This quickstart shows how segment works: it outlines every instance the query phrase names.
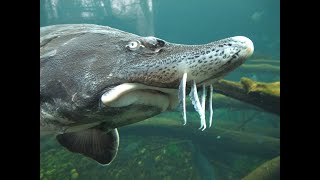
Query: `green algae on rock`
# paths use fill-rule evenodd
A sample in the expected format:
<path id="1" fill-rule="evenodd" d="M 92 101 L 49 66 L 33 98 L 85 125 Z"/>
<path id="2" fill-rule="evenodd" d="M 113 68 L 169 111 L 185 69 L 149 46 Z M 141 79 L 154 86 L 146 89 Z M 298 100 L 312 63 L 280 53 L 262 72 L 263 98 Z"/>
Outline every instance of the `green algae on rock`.
<path id="1" fill-rule="evenodd" d="M 240 83 L 232 81 L 227 80 L 223 80 L 217 81 L 214 85 L 214 91 L 239 100 L 256 106 L 268 112 L 280 115 L 280 82 L 267 83 L 254 81 L 248 78 L 242 77 Z"/>

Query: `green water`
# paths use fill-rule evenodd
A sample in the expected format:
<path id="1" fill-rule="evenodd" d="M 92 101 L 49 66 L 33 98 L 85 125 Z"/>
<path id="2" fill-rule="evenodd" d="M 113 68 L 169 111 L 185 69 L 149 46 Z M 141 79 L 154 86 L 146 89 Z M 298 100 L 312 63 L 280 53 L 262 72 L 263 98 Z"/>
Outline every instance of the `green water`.
<path id="1" fill-rule="evenodd" d="M 214 106 L 214 127 L 208 129 L 203 132 L 197 130 L 200 125 L 199 115 L 191 109 L 187 112 L 188 122 L 187 126 L 182 126 L 182 119 L 179 112 L 167 112 L 145 121 L 119 129 L 120 143 L 118 156 L 110 166 L 101 166 L 89 159 L 81 155 L 71 153 L 58 144 L 53 137 L 41 137 L 40 156 L 40 179 L 111 179 L 162 179 L 170 180 L 181 179 L 200 180 L 215 179 L 219 180 L 230 179 L 241 179 L 264 162 L 280 155 L 280 116 L 243 105 L 243 108 L 235 107 L 231 105 L 222 107 Z M 247 36 L 254 42 L 255 48 L 254 54 L 244 65 L 228 75 L 225 79 L 237 81 L 242 77 L 246 77 L 263 82 L 271 82 L 280 81 L 280 4 L 278 0 L 175 0 L 44 0 L 40 0 L 40 26 L 74 23 L 91 23 L 109 26 L 143 36 L 155 36 L 170 42 L 189 44 L 197 44 L 206 43 L 228 37 L 240 35 Z M 251 65 L 258 65 L 263 67 L 257 70 Z M 255 60 L 265 60 L 259 63 Z M 159 129 L 149 129 L 154 126 Z"/>

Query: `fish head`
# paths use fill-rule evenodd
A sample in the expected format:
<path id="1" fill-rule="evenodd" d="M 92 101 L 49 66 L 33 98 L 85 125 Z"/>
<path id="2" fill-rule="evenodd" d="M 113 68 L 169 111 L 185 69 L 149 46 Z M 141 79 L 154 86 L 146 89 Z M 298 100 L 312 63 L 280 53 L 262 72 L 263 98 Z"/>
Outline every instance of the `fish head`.
<path id="1" fill-rule="evenodd" d="M 104 123 L 106 127 L 116 128 L 143 120 L 158 114 L 164 111 L 174 109 L 178 104 L 178 88 L 184 73 L 188 74 L 187 84 L 194 80 L 197 84 L 208 83 L 214 79 L 221 78 L 242 64 L 253 52 L 254 48 L 251 40 L 242 36 L 232 37 L 201 45 L 188 45 L 171 43 L 156 37 L 143 37 L 108 27 L 95 25 L 57 25 L 43 28 L 40 33 L 40 114 L 43 119 L 53 119 L 64 126 L 68 126 L 72 124 L 89 124 Z"/>
<path id="2" fill-rule="evenodd" d="M 113 76 L 127 81 L 105 93 L 101 98 L 102 103 L 110 107 L 123 107 L 132 104 L 147 104 L 154 107 L 158 107 L 163 111 L 174 109 L 179 104 L 178 93 L 179 86 L 184 74 L 188 74 L 187 83 L 190 88 L 193 82 L 199 85 L 203 84 L 208 85 L 232 71 L 246 61 L 246 59 L 252 55 L 254 48 L 252 41 L 248 38 L 243 36 L 236 36 L 202 45 L 187 45 L 171 43 L 156 37 L 136 37 L 127 41 L 127 43 L 122 45 L 125 49 L 126 61 L 117 68 L 112 71 Z"/>
<path id="3" fill-rule="evenodd" d="M 117 70 L 119 76 L 126 79 L 131 82 L 138 82 L 146 85 L 167 88 L 177 88 L 184 73 L 188 73 L 188 81 L 194 80 L 199 83 L 214 79 L 221 78 L 241 65 L 249 57 L 253 54 L 254 48 L 252 41 L 248 38 L 243 36 L 236 36 L 201 45 L 188 45 L 171 43 L 155 37 L 143 37 L 127 42 L 126 48 L 129 61 L 125 64 L 123 64 L 122 68 Z"/>

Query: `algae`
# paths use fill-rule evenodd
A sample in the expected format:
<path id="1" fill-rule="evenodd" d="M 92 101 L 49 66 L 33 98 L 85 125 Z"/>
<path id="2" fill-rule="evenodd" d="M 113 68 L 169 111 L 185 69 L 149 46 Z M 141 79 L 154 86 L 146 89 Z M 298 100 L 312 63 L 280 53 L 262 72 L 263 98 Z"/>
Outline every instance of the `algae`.
<path id="1" fill-rule="evenodd" d="M 217 81 L 214 85 L 214 91 L 239 100 L 256 106 L 268 112 L 280 115 L 280 82 L 267 83 L 254 81 L 248 78 L 243 77 L 239 82 L 230 81 L 226 80 L 221 80 Z"/>

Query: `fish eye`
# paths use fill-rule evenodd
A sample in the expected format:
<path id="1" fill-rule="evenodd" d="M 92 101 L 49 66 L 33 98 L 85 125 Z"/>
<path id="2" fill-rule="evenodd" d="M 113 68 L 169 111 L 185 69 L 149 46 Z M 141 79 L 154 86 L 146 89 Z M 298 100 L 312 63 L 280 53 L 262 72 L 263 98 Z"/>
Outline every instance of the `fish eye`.
<path id="1" fill-rule="evenodd" d="M 138 43 L 133 41 L 134 42 L 130 42 L 129 45 L 130 48 L 136 48 L 138 45 Z"/>
<path id="2" fill-rule="evenodd" d="M 131 50 L 135 50 L 139 49 L 140 45 L 141 45 L 140 41 L 131 41 L 125 46 Z"/>
<path id="3" fill-rule="evenodd" d="M 157 42 L 160 47 L 162 47 L 166 44 L 165 43 L 163 40 L 157 39 Z"/>

